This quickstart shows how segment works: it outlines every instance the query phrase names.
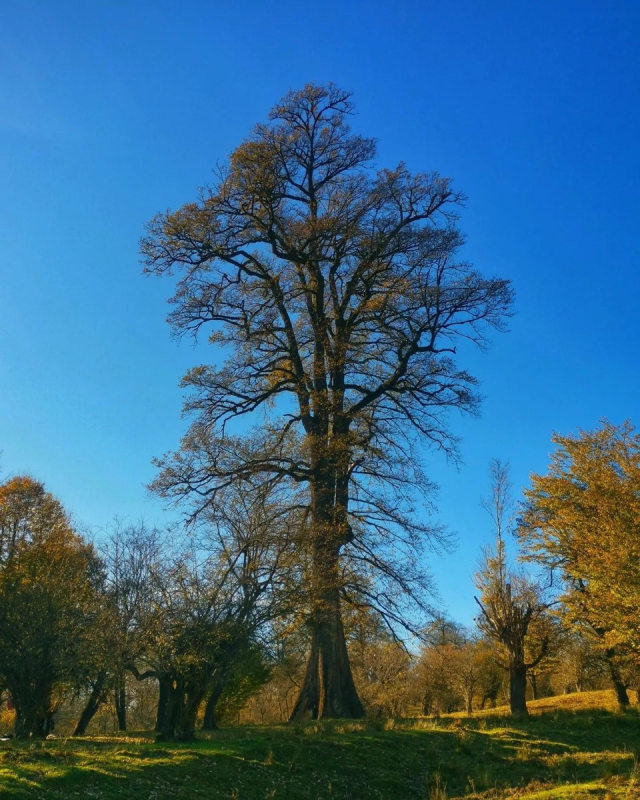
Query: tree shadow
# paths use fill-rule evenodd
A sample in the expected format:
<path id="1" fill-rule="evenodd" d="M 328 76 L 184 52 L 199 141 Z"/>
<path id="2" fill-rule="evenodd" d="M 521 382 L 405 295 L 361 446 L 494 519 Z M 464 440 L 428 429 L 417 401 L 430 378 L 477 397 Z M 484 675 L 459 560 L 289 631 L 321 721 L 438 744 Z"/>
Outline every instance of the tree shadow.
<path id="1" fill-rule="evenodd" d="M 150 742 L 93 740 L 45 742 L 36 746 L 13 743 L 0 747 L 0 796 L 4 798 L 40 797 L 133 798 L 196 800 L 201 797 L 246 800 L 273 798 L 380 800 L 386 798 L 429 798 L 435 786 L 446 787 L 446 796 L 451 799 L 500 792 L 507 797 L 527 786 L 559 786 L 627 779 L 638 766 L 633 753 L 640 751 L 640 728 L 636 715 L 580 712 L 552 714 L 513 724 L 508 720 L 465 720 L 463 724 L 428 726 L 423 722 L 399 721 L 392 730 L 377 729 L 373 724 L 326 723 L 307 726 L 226 730 L 192 744 L 169 745 Z"/>

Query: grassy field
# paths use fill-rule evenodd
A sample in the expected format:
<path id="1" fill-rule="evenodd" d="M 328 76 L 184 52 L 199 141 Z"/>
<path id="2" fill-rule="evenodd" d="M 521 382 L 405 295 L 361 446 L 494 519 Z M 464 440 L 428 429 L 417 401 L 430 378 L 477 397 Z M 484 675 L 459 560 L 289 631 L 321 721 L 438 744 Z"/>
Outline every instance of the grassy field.
<path id="1" fill-rule="evenodd" d="M 190 745 L 155 744 L 147 734 L 77 739 L 60 739 L 34 743 L 0 743 L 0 798 L 126 798 L 146 800 L 216 798 L 250 800 L 266 798 L 423 799 L 487 798 L 640 798 L 640 717 L 635 710 L 619 714 L 611 692 L 593 692 L 531 703 L 532 719 L 514 724 L 498 710 L 469 718 L 458 716 L 435 719 L 313 723 L 283 727 L 226 729 Z"/>

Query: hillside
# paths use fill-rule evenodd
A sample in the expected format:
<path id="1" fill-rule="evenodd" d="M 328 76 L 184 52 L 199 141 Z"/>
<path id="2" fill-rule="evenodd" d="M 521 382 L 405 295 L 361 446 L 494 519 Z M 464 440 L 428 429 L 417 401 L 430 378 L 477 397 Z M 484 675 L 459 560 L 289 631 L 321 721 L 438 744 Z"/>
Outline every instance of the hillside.
<path id="1" fill-rule="evenodd" d="M 150 800 L 214 798 L 249 800 L 268 798 L 353 798 L 367 800 L 386 798 L 421 798 L 425 800 L 511 798 L 640 798 L 640 719 L 635 709 L 621 714 L 613 707 L 613 693 L 596 692 L 531 702 L 532 719 L 514 724 L 497 710 L 470 719 L 453 716 L 449 718 L 355 722 L 333 722 L 264 728 L 226 729 L 192 745 L 156 745 L 148 734 L 50 741 L 29 744 L 6 742 L 0 743 L 0 789 L 2 798 L 146 798 Z"/>

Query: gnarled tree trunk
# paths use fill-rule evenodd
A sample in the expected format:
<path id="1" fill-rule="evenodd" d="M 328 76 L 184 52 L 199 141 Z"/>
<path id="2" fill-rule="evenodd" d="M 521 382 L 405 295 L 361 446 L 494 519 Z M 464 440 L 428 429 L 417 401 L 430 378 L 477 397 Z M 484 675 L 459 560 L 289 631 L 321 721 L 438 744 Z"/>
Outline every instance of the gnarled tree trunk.
<path id="1" fill-rule="evenodd" d="M 170 676 L 163 674 L 157 676 L 159 692 L 155 727 L 154 729 L 156 733 L 160 733 L 164 728 L 169 698 L 169 692 L 171 687 L 172 679 Z"/>
<path id="2" fill-rule="evenodd" d="M 210 731 L 217 730 L 218 727 L 216 717 L 217 704 L 225 688 L 225 681 L 221 680 L 216 683 L 216 684 L 208 697 L 204 712 L 202 728 L 203 731 Z"/>
<path id="3" fill-rule="evenodd" d="M 51 701 L 51 693 L 49 689 L 39 697 L 37 693 L 32 693 L 28 691 L 22 693 L 16 692 L 11 694 L 15 712 L 14 734 L 17 739 L 32 737 L 45 738 L 53 729 L 54 725 L 53 718 L 54 712 Z"/>
<path id="4" fill-rule="evenodd" d="M 164 693 L 164 700 L 162 713 L 159 705 L 159 712 L 156 724 L 156 740 L 161 741 L 189 741 L 195 739 L 195 726 L 197 713 L 206 693 L 206 689 L 195 682 L 175 676 L 166 675 L 159 681 Z"/>

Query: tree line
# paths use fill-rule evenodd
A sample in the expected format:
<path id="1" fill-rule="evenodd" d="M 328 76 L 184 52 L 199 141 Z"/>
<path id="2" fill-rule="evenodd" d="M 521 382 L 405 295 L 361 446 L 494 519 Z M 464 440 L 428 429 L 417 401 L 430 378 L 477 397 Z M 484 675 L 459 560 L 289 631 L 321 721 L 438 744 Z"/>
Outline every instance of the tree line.
<path id="1" fill-rule="evenodd" d="M 159 739 L 190 739 L 199 727 L 214 730 L 220 717 L 245 708 L 252 720 L 294 719 L 308 670 L 311 602 L 307 564 L 301 554 L 308 536 L 306 508 L 295 508 L 272 487 L 226 487 L 226 503 L 199 516 L 196 525 L 164 532 L 138 525 L 116 525 L 96 543 L 89 543 L 76 530 L 61 504 L 35 479 L 19 475 L 0 484 L 0 692 L 13 708 L 15 736 L 47 736 L 58 708 L 74 700 L 79 712 L 72 732 L 81 735 L 107 702 L 114 710 L 118 728 L 126 731 L 128 711 L 137 705 L 138 685 L 152 684 L 153 723 Z M 387 602 L 392 616 L 370 604 L 345 603 L 343 630 L 355 691 L 368 714 L 445 713 L 509 701 L 513 715 L 527 715 L 526 697 L 614 685 L 620 705 L 630 705 L 628 689 L 640 689 L 635 614 L 640 565 L 636 552 L 640 481 L 640 437 L 627 422 L 617 427 L 605 422 L 597 430 L 554 439 L 556 447 L 548 474 L 534 475 L 520 505 L 513 504 L 506 465 L 491 462 L 492 493 L 484 505 L 494 520 L 497 541 L 483 553 L 476 576 L 478 612 L 474 631 L 424 609 L 404 619 L 405 630 L 415 631 L 419 645 L 410 651 L 398 636 L 399 604 Z M 539 565 L 537 578 L 508 562 L 506 536 L 520 543 L 520 559 Z M 361 573 L 347 578 L 377 592 L 381 587 Z"/>

